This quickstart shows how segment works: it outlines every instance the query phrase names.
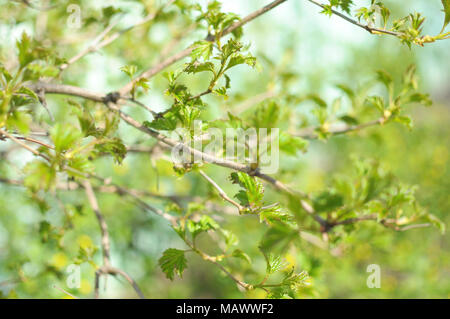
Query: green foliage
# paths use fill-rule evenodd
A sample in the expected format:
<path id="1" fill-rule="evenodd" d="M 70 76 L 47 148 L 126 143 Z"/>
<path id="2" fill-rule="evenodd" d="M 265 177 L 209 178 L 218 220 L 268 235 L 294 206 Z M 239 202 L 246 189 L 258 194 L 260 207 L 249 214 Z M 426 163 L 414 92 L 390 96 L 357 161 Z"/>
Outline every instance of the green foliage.
<path id="1" fill-rule="evenodd" d="M 389 34 L 398 37 L 402 42 L 411 48 L 412 43 L 422 46 L 427 43 L 435 42 L 437 40 L 448 38 L 449 33 L 444 33 L 444 29 L 448 24 L 450 20 L 449 9 L 450 4 L 446 0 L 442 0 L 445 14 L 444 25 L 440 33 L 437 36 L 423 35 L 423 25 L 426 19 L 420 13 L 416 12 L 410 14 L 402 18 L 391 20 L 391 11 L 382 1 L 372 0 L 369 7 L 360 7 L 354 10 L 354 15 L 359 23 L 365 22 L 364 28 L 372 33 L 379 34 Z M 329 0 L 329 4 L 320 5 L 323 9 L 322 13 L 330 16 L 337 12 L 333 9 L 340 9 L 351 17 L 351 12 L 350 8 L 354 5 L 352 0 Z"/>
<path id="2" fill-rule="evenodd" d="M 56 124 L 50 133 L 51 138 L 54 144 L 55 150 L 56 152 L 61 153 L 66 151 L 74 147 L 81 137 L 80 132 L 76 128 L 69 126 L 64 126 L 61 124 Z"/>
<path id="3" fill-rule="evenodd" d="M 30 189 L 35 192 L 41 189 L 46 190 L 52 189 L 56 185 L 54 185 L 56 177 L 56 171 L 46 163 L 40 160 L 36 160 L 29 163 L 25 166 L 24 171 L 27 175 L 25 179 L 24 184 Z"/>
<path id="4" fill-rule="evenodd" d="M 159 260 L 159 264 L 161 268 L 166 275 L 170 280 L 174 280 L 174 275 L 177 274 L 182 277 L 183 272 L 187 267 L 187 261 L 185 257 L 185 253 L 184 251 L 172 248 L 170 248 L 163 252 L 162 256 Z"/>
<path id="5" fill-rule="evenodd" d="M 136 92 L 138 88 L 142 88 L 146 93 L 149 90 L 148 79 L 144 78 L 145 77 L 140 77 L 135 82 L 134 80 L 133 85 L 130 93 L 133 99 L 135 98 Z M 126 74 L 132 81 L 137 72 L 137 66 L 135 65 L 127 65 L 120 68 L 120 70 Z"/>
<path id="6" fill-rule="evenodd" d="M 334 8 L 338 8 L 349 14 L 350 14 L 350 9 L 353 4 L 353 1 L 351 0 L 329 0 L 329 4 L 328 5 L 324 5 L 323 12 L 324 13 L 328 15 L 332 15 L 333 14 L 332 9 Z"/>
<path id="7" fill-rule="evenodd" d="M 272 252 L 275 254 L 281 254 L 285 252 L 293 241 L 298 238 L 298 230 L 297 230 L 286 224 L 281 222 L 275 222 L 272 226 L 264 235 L 260 243 L 260 247 L 265 253 Z"/>
<path id="8" fill-rule="evenodd" d="M 443 279 L 448 261 L 443 237 L 448 221 L 448 114 L 441 108 L 415 109 L 411 106 L 432 106 L 431 95 L 422 92 L 425 86 L 438 97 L 448 89 L 442 79 L 420 83 L 417 75 L 445 73 L 449 62 L 438 45 L 431 61 L 416 60 L 414 44 L 421 46 L 449 38 L 450 1 L 442 0 L 445 21 L 438 35 L 426 35 L 426 18 L 412 8 L 373 0 L 366 7 L 352 0 L 329 0 L 320 5 L 325 15 L 338 15 L 369 32 L 365 37 L 379 36 L 360 45 L 352 35 L 340 44 L 343 55 L 334 55 L 331 32 L 303 39 L 306 32 L 284 21 L 285 16 L 254 14 L 242 20 L 237 14 L 223 11 L 220 1 L 210 1 L 205 5 L 179 0 L 161 9 L 154 2 L 134 1 L 133 8 L 80 2 L 83 8 L 81 29 L 69 29 L 66 7 L 61 5 L 46 11 L 33 10 L 24 2 L 7 2 L 0 13 L 0 30 L 9 30 L 0 44 L 0 218 L 2 256 L 0 278 L 18 278 L 19 284 L 0 290 L 1 297 L 60 297 L 59 292 L 39 289 L 66 280 L 65 268 L 73 263 L 83 266 L 82 287 L 70 292 L 81 297 L 92 295 L 95 276 L 106 266 L 125 268 L 148 296 L 188 297 L 275 298 L 418 296 L 424 286 L 430 296 L 445 296 L 448 289 Z M 174 135 L 188 143 L 196 141 L 205 146 L 213 138 L 207 134 L 209 129 L 267 129 L 267 136 L 279 128 L 279 171 L 267 176 L 259 152 L 256 162 L 246 165 L 220 160 L 224 147 L 204 162 L 176 163 L 171 156 Z M 364 266 L 383 260 L 387 278 L 380 293 L 365 290 Z M 317 25 L 327 21 L 300 15 L 313 30 L 325 30 Z M 269 19 L 252 28 L 242 27 L 254 19 Z M 383 40 L 382 36 L 398 38 L 406 47 Z M 283 34 L 272 26 L 283 21 Z M 94 197 L 84 183 L 90 180 Z M 128 296 L 124 289 L 113 296 Z M 184 279 L 171 284 L 176 275 Z M 147 15 L 141 23 L 138 17 L 141 13 Z M 156 259 L 166 279 L 155 266 Z M 244 143 L 246 157 L 251 152 Z"/>
<path id="9" fill-rule="evenodd" d="M 206 232 L 210 230 L 214 230 L 219 228 L 219 225 L 210 217 L 206 215 L 203 215 L 200 220 L 197 222 L 188 219 L 187 228 L 194 239 L 199 233 Z"/>
<path id="10" fill-rule="evenodd" d="M 245 173 L 241 172 L 231 173 L 230 177 L 231 183 L 237 184 L 243 188 L 243 190 L 241 190 L 234 196 L 239 200 L 241 204 L 249 209 L 249 211 L 253 211 L 257 210 L 262 207 L 262 202 L 264 193 L 264 189 L 261 182 L 252 177 Z"/>

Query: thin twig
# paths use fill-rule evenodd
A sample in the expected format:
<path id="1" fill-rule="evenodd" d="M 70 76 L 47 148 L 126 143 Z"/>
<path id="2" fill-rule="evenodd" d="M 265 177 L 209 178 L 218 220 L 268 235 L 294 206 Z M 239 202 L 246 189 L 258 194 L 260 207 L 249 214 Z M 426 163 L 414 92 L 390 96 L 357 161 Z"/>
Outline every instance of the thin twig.
<path id="1" fill-rule="evenodd" d="M 354 131 L 358 131 L 371 126 L 382 125 L 386 121 L 385 118 L 379 118 L 379 119 L 360 124 L 356 125 L 346 125 L 340 128 L 335 128 L 329 129 L 326 133 L 333 135 L 339 135 Z M 295 136 L 307 139 L 318 139 L 318 134 L 314 132 L 321 127 L 312 127 L 310 128 L 306 128 L 292 134 L 294 136 Z"/>
<path id="2" fill-rule="evenodd" d="M 75 299 L 79 299 L 79 298 L 70 293 L 63 289 L 55 285 L 53 285 L 53 289 L 54 288 L 71 297 Z"/>
<path id="3" fill-rule="evenodd" d="M 45 147 L 50 149 L 54 149 L 54 147 L 53 146 L 39 140 L 33 138 L 20 136 L 15 136 L 18 140 L 22 140 L 38 144 Z"/>
<path id="4" fill-rule="evenodd" d="M 110 23 L 105 30 L 100 33 L 93 41 L 90 45 L 68 60 L 68 62 L 61 65 L 60 66 L 59 68 L 61 71 L 64 70 L 71 65 L 79 60 L 86 55 L 92 52 L 96 51 L 102 47 L 99 44 L 106 35 L 118 24 L 118 19 L 117 21 Z"/>
<path id="5" fill-rule="evenodd" d="M 99 290 L 99 280 L 102 274 L 111 275 L 119 275 L 126 279 L 128 282 L 133 288 L 137 294 L 141 299 L 145 299 L 145 297 L 135 280 L 134 280 L 124 271 L 120 269 L 114 267 L 108 266 L 103 266 L 98 269 L 95 274 L 95 297 L 98 298 L 99 296 L 98 292 Z"/>
<path id="6" fill-rule="evenodd" d="M 399 32 L 391 31 L 388 30 L 371 27 L 369 25 L 365 25 L 333 9 L 331 9 L 332 13 L 349 22 L 367 31 L 372 34 L 381 33 L 382 33 L 398 37 L 401 35 Z M 324 9 L 325 7 L 324 5 L 314 0 L 307 0 L 310 2 Z"/>
<path id="7" fill-rule="evenodd" d="M 135 28 L 155 19 L 165 8 L 171 5 L 174 1 L 175 0 L 169 0 L 169 1 L 157 10 L 154 12 L 147 15 L 147 16 L 137 23 L 131 26 L 117 32 L 110 36 L 109 38 L 105 39 L 100 43 L 99 43 L 98 47 L 101 48 L 108 45 L 115 40 L 125 33 Z"/>
<path id="8" fill-rule="evenodd" d="M 81 51 L 76 55 L 70 59 L 67 63 L 61 65 L 59 69 L 63 70 L 80 59 L 86 55 L 90 53 L 98 50 L 108 45 L 125 33 L 133 29 L 154 19 L 168 6 L 174 2 L 174 0 L 169 0 L 166 4 L 154 12 L 149 14 L 139 22 L 131 26 L 119 31 L 114 33 L 108 38 L 106 38 L 107 34 L 118 24 L 118 20 L 115 22 L 109 24 L 108 27 L 97 36 L 90 45 Z"/>
<path id="9" fill-rule="evenodd" d="M 223 266 L 217 261 L 217 258 L 211 256 L 196 248 L 193 243 L 189 242 L 188 240 L 184 239 L 184 241 L 191 250 L 196 253 L 204 260 L 210 262 L 216 266 L 237 284 L 243 288 L 247 290 L 251 289 L 254 287 L 252 285 L 244 282 L 238 279 Z"/>
<path id="10" fill-rule="evenodd" d="M 406 231 L 411 229 L 420 228 L 429 227 L 432 225 L 429 223 L 424 223 L 422 224 L 415 224 L 409 225 L 396 229 L 398 231 Z"/>
<path id="11" fill-rule="evenodd" d="M 89 203 L 91 207 L 94 212 L 101 230 L 101 242 L 103 257 L 103 264 L 106 266 L 110 266 L 110 243 L 108 229 L 106 221 L 99 208 L 98 202 L 97 200 L 91 184 L 89 180 L 85 180 L 83 183 Z"/>
<path id="12" fill-rule="evenodd" d="M 219 193 L 219 194 L 222 198 L 238 208 L 239 213 L 245 210 L 245 208 L 241 205 L 229 197 L 218 184 L 207 175 L 203 170 L 199 170 L 200 175 L 206 179 Z"/>
<path id="13" fill-rule="evenodd" d="M 50 161 L 49 157 L 47 155 L 43 154 L 40 152 L 24 143 L 17 138 L 7 132 L 2 129 L 0 129 L 0 137 L 1 139 L 2 135 L 12 140 L 12 141 L 26 149 L 32 153 L 37 156 L 39 156 L 49 161 Z"/>
<path id="14" fill-rule="evenodd" d="M 129 98 L 126 100 L 128 100 L 143 108 L 148 111 L 152 114 L 154 118 L 158 116 L 158 113 L 151 109 L 150 107 L 143 103 L 133 98 Z"/>
<path id="15" fill-rule="evenodd" d="M 99 298 L 99 281 L 102 274 L 119 275 L 123 276 L 130 284 L 134 289 L 140 298 L 145 298 L 142 292 L 136 283 L 127 273 L 120 269 L 111 266 L 110 255 L 110 243 L 108 229 L 107 224 L 101 212 L 94 192 L 91 184 L 89 180 L 85 180 L 83 183 L 86 193 L 88 200 L 95 214 L 99 224 L 101 232 L 101 242 L 103 257 L 103 266 L 99 268 L 96 272 L 95 277 L 95 298 Z"/>

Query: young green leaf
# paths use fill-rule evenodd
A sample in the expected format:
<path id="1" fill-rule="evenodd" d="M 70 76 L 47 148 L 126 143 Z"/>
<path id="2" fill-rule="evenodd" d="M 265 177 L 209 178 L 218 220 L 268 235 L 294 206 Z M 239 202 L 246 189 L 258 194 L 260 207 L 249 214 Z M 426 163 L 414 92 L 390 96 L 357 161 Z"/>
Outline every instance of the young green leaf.
<path id="1" fill-rule="evenodd" d="M 187 267 L 187 260 L 185 257 L 185 251 L 176 249 L 170 248 L 163 252 L 162 256 L 158 262 L 162 270 L 166 275 L 167 279 L 173 280 L 175 274 L 178 274 L 181 278 L 184 271 Z"/>
<path id="2" fill-rule="evenodd" d="M 121 139 L 117 138 L 112 138 L 104 140 L 103 139 L 102 143 L 98 144 L 95 145 L 95 150 L 99 153 L 107 153 L 113 156 L 113 157 L 117 163 L 121 164 L 126 155 L 127 151 L 126 147 L 123 143 Z"/>
<path id="3" fill-rule="evenodd" d="M 196 42 L 192 45 L 193 49 L 191 56 L 192 59 L 195 60 L 199 58 L 203 58 L 205 62 L 206 61 L 209 60 L 210 57 L 213 51 L 213 43 L 208 41 L 202 40 L 204 41 L 198 41 Z"/>
<path id="4" fill-rule="evenodd" d="M 260 243 L 260 247 L 262 251 L 266 253 L 271 252 L 275 254 L 282 254 L 287 250 L 294 239 L 298 238 L 298 230 L 297 230 L 286 224 L 281 222 L 274 222 L 271 227 L 264 235 Z"/>
<path id="5" fill-rule="evenodd" d="M 194 61 L 185 65 L 184 71 L 188 73 L 196 73 L 208 71 L 214 74 L 215 76 L 215 73 L 214 64 L 210 62 L 200 63 L 196 61 Z"/>
<path id="6" fill-rule="evenodd" d="M 80 131 L 74 127 L 70 125 L 63 125 L 58 123 L 50 130 L 50 136 L 53 142 L 54 142 L 55 150 L 58 153 L 66 151 L 71 148 L 81 139 L 82 135 Z"/>
<path id="7" fill-rule="evenodd" d="M 130 79 L 132 79 L 136 73 L 137 71 L 137 66 L 135 65 L 126 65 L 122 67 L 121 66 L 120 70 L 129 76 Z"/>
<path id="8" fill-rule="evenodd" d="M 203 232 L 206 232 L 210 230 L 215 230 L 220 228 L 219 224 L 215 221 L 209 216 L 207 215 L 203 215 L 199 221 L 188 220 L 187 224 L 187 228 L 190 233 L 191 233 L 193 238 L 194 238 L 199 234 Z"/>
<path id="9" fill-rule="evenodd" d="M 241 190 L 234 196 L 239 200 L 242 205 L 252 208 L 256 208 L 261 206 L 264 193 L 264 189 L 260 181 L 249 175 L 245 173 L 241 172 L 234 172 L 230 174 L 230 178 L 233 184 L 238 184 L 245 190 Z"/>

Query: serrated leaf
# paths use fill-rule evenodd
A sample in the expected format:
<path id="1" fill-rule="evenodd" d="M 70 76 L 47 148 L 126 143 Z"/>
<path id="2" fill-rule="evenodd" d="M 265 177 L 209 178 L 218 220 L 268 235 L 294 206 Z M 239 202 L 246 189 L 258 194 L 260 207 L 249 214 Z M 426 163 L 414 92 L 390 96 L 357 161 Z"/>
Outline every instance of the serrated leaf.
<path id="1" fill-rule="evenodd" d="M 28 33 L 23 32 L 21 38 L 21 39 L 16 42 L 16 45 L 19 51 L 18 55 L 19 57 L 19 62 L 22 67 L 26 65 L 32 61 L 33 60 L 33 56 L 31 50 L 31 38 L 26 34 Z"/>
<path id="2" fill-rule="evenodd" d="M 184 251 L 172 248 L 168 248 L 170 249 L 165 250 L 162 256 L 158 262 L 162 270 L 166 275 L 167 279 L 173 280 L 175 273 L 182 277 L 183 272 L 187 267 L 187 260 L 185 257 L 185 253 Z"/>
<path id="3" fill-rule="evenodd" d="M 236 53 L 240 51 L 241 51 L 242 47 L 243 47 L 242 43 L 239 42 L 231 38 L 230 38 L 226 44 L 222 47 L 222 53 L 220 58 L 221 62 L 224 66 L 225 62 L 230 58 L 231 60 L 233 55 L 234 56 L 236 57 L 236 61 L 238 64 L 242 56 Z M 244 64 L 244 61 L 240 62 Z"/>
<path id="4" fill-rule="evenodd" d="M 214 90 L 213 89 L 213 93 L 224 98 L 226 101 L 228 98 L 227 91 L 226 87 L 222 87 L 218 88 Z"/>
<path id="5" fill-rule="evenodd" d="M 162 117 L 158 117 L 151 122 L 147 121 L 143 123 L 146 127 L 157 130 L 164 130 L 171 131 L 176 129 L 178 120 L 172 112 L 169 112 Z"/>
<path id="6" fill-rule="evenodd" d="M 196 73 L 208 71 L 213 73 L 214 75 L 215 73 L 214 64 L 210 62 L 200 63 L 196 61 L 194 61 L 194 62 L 186 64 L 184 71 L 188 73 L 194 74 Z"/>
<path id="7" fill-rule="evenodd" d="M 286 263 L 285 263 L 280 255 L 276 255 L 271 253 L 266 253 L 263 249 L 263 253 L 266 261 L 266 273 L 268 274 L 272 274 L 280 270 L 286 266 Z"/>
<path id="8" fill-rule="evenodd" d="M 60 70 L 56 66 L 52 65 L 43 65 L 40 63 L 30 63 L 27 67 L 27 71 L 31 72 L 30 73 L 27 77 L 28 78 L 37 80 L 42 77 L 55 77 L 59 74 Z"/>
<path id="9" fill-rule="evenodd" d="M 186 223 L 187 229 L 191 234 L 194 239 L 199 233 L 206 232 L 210 230 L 215 230 L 220 228 L 219 224 L 215 221 L 209 216 L 207 215 L 203 215 L 199 221 L 188 220 L 187 225 Z"/>
<path id="10" fill-rule="evenodd" d="M 259 181 L 245 173 L 241 172 L 234 172 L 230 174 L 230 179 L 233 184 L 238 184 L 245 189 L 240 191 L 234 196 L 239 200 L 242 205 L 246 206 L 257 207 L 261 206 L 264 193 L 264 189 L 260 181 Z"/>
<path id="11" fill-rule="evenodd" d="M 100 153 L 107 153 L 113 156 L 116 162 L 120 164 L 126 156 L 127 150 L 121 139 L 117 138 L 110 138 L 112 139 L 103 140 L 101 144 L 96 144 L 94 149 Z"/>
<path id="12" fill-rule="evenodd" d="M 133 78 L 137 71 L 137 66 L 135 65 L 126 65 L 122 67 L 119 69 L 130 77 L 131 80 Z"/>
<path id="13" fill-rule="evenodd" d="M 192 59 L 196 60 L 197 59 L 201 57 L 205 60 L 205 61 L 209 59 L 213 51 L 213 43 L 208 41 L 197 41 L 192 45 L 193 49 L 191 55 Z"/>
<path id="14" fill-rule="evenodd" d="M 281 208 L 279 204 L 275 204 L 267 207 L 262 208 L 259 213 L 260 222 L 265 222 L 269 224 L 272 224 L 276 222 L 285 222 L 283 223 L 289 222 L 293 220 L 293 217 Z"/>
<path id="15" fill-rule="evenodd" d="M 286 251 L 293 240 L 298 237 L 298 231 L 284 223 L 278 222 L 274 222 L 272 226 L 264 235 L 260 243 L 260 247 L 263 252 L 267 253 L 272 252 L 272 253 L 281 254 Z"/>
<path id="16" fill-rule="evenodd" d="M 50 136 L 53 142 L 55 147 L 55 151 L 59 153 L 60 152 L 66 151 L 72 147 L 81 139 L 82 135 L 80 131 L 74 127 L 70 125 L 65 125 L 58 123 L 50 130 Z"/>
<path id="17" fill-rule="evenodd" d="M 296 291 L 300 288 L 310 285 L 309 279 L 311 279 L 306 271 L 304 271 L 300 273 L 295 273 L 294 268 L 293 266 L 290 271 L 286 272 L 282 282 L 283 285 L 287 286 L 291 289 L 295 291 Z"/>
<path id="18" fill-rule="evenodd" d="M 256 63 L 256 58 L 250 55 L 246 57 L 240 54 L 235 54 L 233 55 L 232 55 L 226 67 L 226 71 L 227 70 L 235 66 L 242 64 L 246 64 L 252 67 L 254 67 Z"/>

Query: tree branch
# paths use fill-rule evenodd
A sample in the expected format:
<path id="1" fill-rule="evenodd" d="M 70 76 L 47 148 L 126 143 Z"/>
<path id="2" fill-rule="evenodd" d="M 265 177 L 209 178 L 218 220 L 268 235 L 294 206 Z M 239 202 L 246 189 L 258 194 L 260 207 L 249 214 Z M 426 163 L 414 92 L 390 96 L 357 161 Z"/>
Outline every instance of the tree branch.
<path id="1" fill-rule="evenodd" d="M 154 19 L 167 7 L 175 1 L 173 0 L 169 0 L 166 4 L 154 12 L 149 14 L 139 22 L 131 26 L 119 31 L 112 34 L 109 38 L 105 38 L 110 31 L 117 25 L 118 21 L 109 24 L 107 28 L 98 35 L 91 44 L 69 60 L 68 62 L 60 66 L 60 70 L 63 70 L 80 59 L 86 55 L 90 53 L 98 50 L 108 45 L 125 33 L 133 29 Z"/>
<path id="2" fill-rule="evenodd" d="M 394 36 L 399 37 L 401 34 L 397 32 L 387 30 L 371 27 L 368 25 L 361 24 L 361 23 L 333 9 L 331 9 L 332 13 L 349 22 L 367 31 L 372 34 L 382 33 Z M 307 0 L 310 2 L 324 9 L 326 6 L 314 0 Z"/>
<path id="3" fill-rule="evenodd" d="M 0 129 L 0 139 L 3 135 L 4 136 L 10 139 L 17 144 L 26 149 L 32 153 L 37 156 L 39 156 L 47 160 L 48 161 L 50 161 L 49 157 L 47 155 L 43 154 L 40 152 L 24 143 L 17 138 L 11 135 L 7 132 L 2 129 Z"/>
<path id="4" fill-rule="evenodd" d="M 85 180 L 83 183 L 89 203 L 94 212 L 101 230 L 101 242 L 103 257 L 103 262 L 104 266 L 110 266 L 110 243 L 108 229 L 107 224 L 101 212 L 94 192 L 91 184 L 89 180 Z"/>
<path id="5" fill-rule="evenodd" d="M 235 201 L 229 197 L 217 183 L 213 180 L 205 173 L 201 170 L 199 170 L 200 175 L 206 179 L 219 193 L 219 194 L 222 198 L 238 208 L 239 213 L 245 210 L 245 208 Z"/>
<path id="6" fill-rule="evenodd" d="M 379 118 L 379 119 L 360 124 L 356 125 L 347 125 L 341 128 L 333 128 L 325 132 L 334 135 L 339 135 L 354 131 L 358 131 L 371 126 L 382 125 L 386 121 L 385 118 Z M 297 132 L 296 132 L 291 135 L 307 139 L 318 139 L 318 134 L 314 132 L 321 127 L 312 127 L 310 128 L 306 128 Z"/>
<path id="7" fill-rule="evenodd" d="M 99 224 L 101 232 L 101 242 L 103 257 L 103 266 L 98 269 L 95 274 L 95 298 L 99 298 L 99 283 L 101 274 L 118 275 L 116 274 L 123 276 L 130 284 L 134 289 L 140 298 L 145 298 L 142 292 L 135 281 L 125 272 L 122 270 L 117 268 L 111 267 L 110 254 L 110 245 L 109 234 L 107 224 L 101 212 L 94 192 L 91 184 L 89 180 L 85 180 L 83 183 L 89 203 L 95 214 Z"/>
<path id="8" fill-rule="evenodd" d="M 188 47 L 182 51 L 162 61 L 158 64 L 145 71 L 138 77 L 124 86 L 118 91 L 122 97 L 123 96 L 127 95 L 131 90 L 135 82 L 136 82 L 143 78 L 149 78 L 155 75 L 167 67 L 180 60 L 190 55 L 195 48 L 196 47 Z M 288 0 L 276 0 L 267 5 L 260 9 L 255 11 L 242 19 L 236 22 L 226 29 L 219 36 L 222 37 L 229 34 L 238 28 L 249 22 L 272 9 L 279 5 Z M 213 36 L 212 41 L 216 40 Z"/>
<path id="9" fill-rule="evenodd" d="M 92 52 L 96 51 L 102 47 L 99 44 L 112 29 L 113 28 L 117 25 L 118 21 L 112 23 L 110 23 L 107 28 L 98 35 L 89 46 L 82 50 L 77 54 L 70 59 L 69 58 L 68 62 L 63 64 L 59 66 L 60 71 L 64 70 L 74 63 L 76 62 L 86 55 Z"/>
<path id="10" fill-rule="evenodd" d="M 99 298 L 99 283 L 101 275 L 105 274 L 108 275 L 119 275 L 125 278 L 128 282 L 133 288 L 137 294 L 141 299 L 145 299 L 145 297 L 141 290 L 135 281 L 124 271 L 120 269 L 109 266 L 103 266 L 98 269 L 95 274 L 95 298 Z"/>
<path id="11" fill-rule="evenodd" d="M 173 140 L 152 129 L 148 128 L 120 110 L 117 104 L 110 102 L 104 104 L 111 110 L 118 113 L 120 118 L 130 125 L 134 127 L 142 132 L 151 136 L 163 143 L 171 147 L 180 147 L 184 150 L 206 162 L 228 168 L 236 171 L 240 171 L 259 178 L 271 184 L 277 189 L 287 194 L 305 198 L 305 194 L 291 189 L 280 181 L 270 176 L 243 164 L 234 162 L 224 159 L 215 157 L 209 154 L 205 153 Z M 66 85 L 56 85 L 39 82 L 38 84 L 29 86 L 31 88 L 38 89 L 42 89 L 47 93 L 52 93 L 73 95 L 100 102 L 105 102 L 105 95 L 80 88 Z M 315 220 L 320 222 L 323 227 L 327 223 L 319 216 L 315 214 L 313 208 L 302 198 L 301 205 L 309 214 L 313 215 Z"/>
<path id="12" fill-rule="evenodd" d="M 73 96 L 80 97 L 94 101 L 99 102 L 103 102 L 106 97 L 106 95 L 102 93 L 94 92 L 87 89 L 82 88 L 74 86 L 61 84 L 56 84 L 41 82 L 32 83 L 26 86 L 36 92 L 42 90 L 46 93 L 61 94 Z"/>

